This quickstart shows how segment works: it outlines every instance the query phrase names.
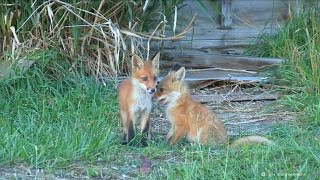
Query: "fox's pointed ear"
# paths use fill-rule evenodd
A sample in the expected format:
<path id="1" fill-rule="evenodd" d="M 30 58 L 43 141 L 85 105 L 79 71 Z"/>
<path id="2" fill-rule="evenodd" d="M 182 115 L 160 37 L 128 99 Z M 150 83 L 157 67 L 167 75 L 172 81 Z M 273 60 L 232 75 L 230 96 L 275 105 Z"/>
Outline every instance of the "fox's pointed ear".
<path id="1" fill-rule="evenodd" d="M 177 71 L 175 72 L 175 76 L 173 80 L 174 81 L 184 81 L 185 76 L 186 72 L 185 68 L 183 67 L 182 67 Z"/>
<path id="2" fill-rule="evenodd" d="M 155 69 L 159 69 L 159 62 L 160 56 L 160 52 L 158 52 L 154 58 L 153 57 L 152 64 Z"/>
<path id="3" fill-rule="evenodd" d="M 132 57 L 132 69 L 140 69 L 144 66 L 144 62 L 143 61 L 138 55 L 134 54 Z"/>

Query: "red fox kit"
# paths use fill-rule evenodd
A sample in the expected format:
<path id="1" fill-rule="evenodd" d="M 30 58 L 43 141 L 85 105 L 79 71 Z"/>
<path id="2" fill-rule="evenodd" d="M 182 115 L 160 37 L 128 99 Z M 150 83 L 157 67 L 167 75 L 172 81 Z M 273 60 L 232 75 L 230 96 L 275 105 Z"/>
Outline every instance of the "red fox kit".
<path id="1" fill-rule="evenodd" d="M 171 128 L 166 136 L 166 140 L 170 142 L 172 145 L 184 137 L 186 137 L 189 142 L 199 142 L 203 144 L 226 144 L 228 139 L 226 130 L 222 121 L 211 110 L 200 103 L 193 101 L 188 88 L 184 82 L 185 74 L 186 72 L 184 67 L 175 66 L 164 79 L 160 81 L 157 87 L 157 91 L 154 96 L 158 102 L 166 105 L 166 116 L 171 123 Z M 249 136 L 247 137 L 241 138 L 233 142 L 231 146 L 236 146 L 241 144 L 262 143 L 270 144 L 273 143 L 264 137 L 256 136 Z"/>
<path id="2" fill-rule="evenodd" d="M 120 114 L 122 122 L 123 130 L 123 140 L 128 143 L 133 139 L 135 135 L 137 119 L 140 117 L 141 133 L 148 133 L 148 138 L 151 138 L 150 127 L 150 120 L 149 116 L 152 108 L 152 97 L 156 89 L 157 81 L 157 77 L 159 73 L 159 61 L 160 53 L 158 53 L 152 61 L 143 61 L 139 56 L 135 55 L 132 56 L 132 72 L 131 77 L 123 81 L 119 88 L 119 102 Z M 142 145 L 146 146 L 145 137 L 141 141 Z"/>

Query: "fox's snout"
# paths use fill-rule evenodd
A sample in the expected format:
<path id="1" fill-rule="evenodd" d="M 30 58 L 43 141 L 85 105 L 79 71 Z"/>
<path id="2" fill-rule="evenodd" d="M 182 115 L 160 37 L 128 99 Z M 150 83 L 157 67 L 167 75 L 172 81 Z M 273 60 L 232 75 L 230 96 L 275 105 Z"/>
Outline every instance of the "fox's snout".
<path id="1" fill-rule="evenodd" d="M 165 95 L 162 93 L 161 92 L 158 88 L 157 86 L 157 89 L 153 96 L 153 97 L 158 103 L 163 104 L 166 100 L 166 95 Z"/>
<path id="2" fill-rule="evenodd" d="M 156 88 L 147 88 L 148 93 L 151 94 L 155 93 L 156 92 Z"/>

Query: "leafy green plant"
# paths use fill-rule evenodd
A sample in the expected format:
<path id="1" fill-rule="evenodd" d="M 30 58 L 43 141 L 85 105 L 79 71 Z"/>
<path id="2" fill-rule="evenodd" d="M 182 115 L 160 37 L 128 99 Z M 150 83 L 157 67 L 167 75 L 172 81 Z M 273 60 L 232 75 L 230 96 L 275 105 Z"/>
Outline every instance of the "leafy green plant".
<path id="1" fill-rule="evenodd" d="M 262 40 L 255 48 L 249 49 L 248 53 L 262 56 L 281 57 L 286 61 L 278 67 L 274 72 L 276 76 L 274 83 L 286 86 L 285 90 L 294 96 L 287 96 L 284 100 L 287 105 L 294 110 L 299 111 L 308 111 L 308 113 L 319 125 L 319 116 L 316 115 L 318 110 L 318 104 L 320 97 L 320 57 L 319 55 L 320 45 L 319 41 L 320 37 L 320 30 L 319 32 L 320 24 L 320 13 L 316 6 L 311 5 L 318 1 L 306 2 L 306 8 L 298 15 L 294 15 L 285 27 L 283 27 L 279 33 L 273 36 L 261 36 Z M 314 111 L 310 112 L 312 108 Z"/>

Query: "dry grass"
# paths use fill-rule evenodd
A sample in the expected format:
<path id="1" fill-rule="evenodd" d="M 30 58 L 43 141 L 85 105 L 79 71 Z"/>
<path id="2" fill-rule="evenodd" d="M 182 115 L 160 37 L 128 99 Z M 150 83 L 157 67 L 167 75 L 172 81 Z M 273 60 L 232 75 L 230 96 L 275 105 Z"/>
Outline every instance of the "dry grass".
<path id="1" fill-rule="evenodd" d="M 104 79 L 101 77 L 107 77 L 116 78 L 119 74 L 128 72 L 128 61 L 131 55 L 135 53 L 148 58 L 150 53 L 150 42 L 153 40 L 160 41 L 181 39 L 192 28 L 194 17 L 190 22 L 183 30 L 175 35 L 168 37 L 167 29 L 173 26 L 174 32 L 177 22 L 177 18 L 174 18 L 173 24 L 169 25 L 166 14 L 159 12 L 162 9 L 150 9 L 160 16 L 156 18 L 154 27 L 150 25 L 151 33 L 142 32 L 141 25 L 143 22 L 142 17 L 146 10 L 148 0 L 144 4 L 131 2 L 127 5 L 127 1 L 119 1 L 113 4 L 109 0 L 102 0 L 98 2 L 77 1 L 77 3 L 68 3 L 68 1 L 50 0 L 40 3 L 36 1 L 31 4 L 20 4 L 10 3 L 1 5 L 1 8 L 8 10 L 6 14 L 0 14 L 6 19 L 2 23 L 2 34 L 4 34 L 2 48 L 3 52 L 11 52 L 10 57 L 12 62 L 19 60 L 23 56 L 31 52 L 49 49 L 56 49 L 67 59 L 71 60 L 72 67 L 75 68 L 84 66 L 89 73 L 95 76 L 97 80 Z M 32 12 L 23 11 L 23 6 L 31 7 Z M 124 12 L 128 12 L 130 17 L 124 18 Z M 18 18 L 25 20 L 18 23 Z M 175 9 L 175 17 L 177 12 Z M 146 19 L 150 17 L 143 17 Z"/>

